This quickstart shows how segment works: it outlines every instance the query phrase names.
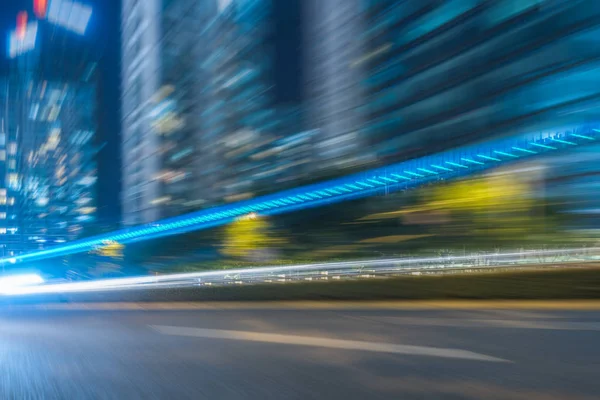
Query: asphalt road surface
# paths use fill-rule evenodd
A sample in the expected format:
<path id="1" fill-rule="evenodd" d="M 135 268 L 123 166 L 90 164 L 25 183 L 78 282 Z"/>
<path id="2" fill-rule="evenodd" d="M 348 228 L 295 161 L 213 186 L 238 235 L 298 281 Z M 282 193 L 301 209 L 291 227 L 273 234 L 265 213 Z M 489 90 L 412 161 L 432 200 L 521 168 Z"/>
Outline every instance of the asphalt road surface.
<path id="1" fill-rule="evenodd" d="M 0 399 L 13 399 L 345 399 L 520 399 L 525 400 L 568 399 L 598 399 L 600 391 L 600 311 L 527 311 L 341 310 L 270 310 L 266 309 L 162 310 L 56 310 L 2 309 L 0 313 Z"/>

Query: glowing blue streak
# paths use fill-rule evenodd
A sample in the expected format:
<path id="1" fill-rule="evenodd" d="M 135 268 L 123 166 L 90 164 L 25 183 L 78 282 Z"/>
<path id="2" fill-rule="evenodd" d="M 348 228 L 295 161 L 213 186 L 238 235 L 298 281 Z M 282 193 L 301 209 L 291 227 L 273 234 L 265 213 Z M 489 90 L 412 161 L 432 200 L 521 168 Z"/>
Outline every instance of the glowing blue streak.
<path id="1" fill-rule="evenodd" d="M 578 144 L 576 143 L 567 141 L 559 139 L 553 138 L 551 138 L 551 140 L 556 142 L 569 145 L 573 145 L 574 146 Z"/>
<path id="2" fill-rule="evenodd" d="M 509 153 L 504 152 L 495 150 L 494 153 L 510 157 L 515 158 L 517 158 L 520 157 Z"/>
<path id="3" fill-rule="evenodd" d="M 394 183 L 395 183 L 399 182 L 396 180 L 390 179 L 392 178 L 383 177 L 379 177 L 379 179 Z"/>
<path id="4" fill-rule="evenodd" d="M 425 176 L 417 173 L 415 173 L 408 171 L 404 171 L 405 174 L 406 172 L 406 174 L 418 177 L 423 177 Z"/>
<path id="5" fill-rule="evenodd" d="M 412 180 L 412 178 L 406 177 L 401 175 L 395 174 L 394 173 L 390 175 L 396 177 L 407 180 Z"/>
<path id="6" fill-rule="evenodd" d="M 471 159 L 465 158 L 461 158 L 462 161 L 463 159 L 463 161 L 475 164 L 482 165 L 486 165 L 482 162 L 476 161 Z"/>
<path id="7" fill-rule="evenodd" d="M 594 138 L 587 136 L 576 134 L 571 134 L 571 136 L 572 136 L 583 139 L 590 140 L 595 140 Z M 599 132 L 600 132 L 600 130 L 594 129 L 594 131 Z"/>
<path id="8" fill-rule="evenodd" d="M 553 150 L 556 150 L 557 148 L 550 146 L 538 143 L 532 142 L 531 145 L 536 146 L 542 148 Z"/>
<path id="9" fill-rule="evenodd" d="M 369 187 L 371 188 L 375 187 L 371 185 L 360 181 L 357 181 L 356 184 L 363 186 Z"/>
<path id="10" fill-rule="evenodd" d="M 116 240 L 126 243 L 163 237 L 195 230 L 210 228 L 228 223 L 238 216 L 259 211 L 267 215 L 273 215 L 372 195 L 389 191 L 415 187 L 432 178 L 427 176 L 408 171 L 412 169 L 438 175 L 439 174 L 425 168 L 416 168 L 415 160 L 411 160 L 325 182 L 284 191 L 254 199 L 208 209 L 142 226 L 130 228 L 111 233 L 72 242 L 42 250 L 0 260 L 4 263 L 13 263 L 82 252 L 102 244 L 106 240 Z M 417 165 L 428 165 L 440 171 L 439 176 L 448 179 L 458 177 L 469 173 L 470 167 L 447 160 L 454 160 L 458 154 L 470 154 L 500 162 L 510 161 L 481 155 L 481 145 L 473 145 L 422 158 Z M 572 146 L 577 142 L 555 141 L 557 147 L 547 146 L 536 142 L 542 140 L 537 138 L 525 140 L 520 137 L 497 140 L 487 147 L 495 147 L 491 152 L 515 159 L 521 157 L 506 152 L 514 150 L 533 155 L 538 153 L 529 149 L 529 146 L 543 147 L 548 150 L 555 150 L 563 145 Z M 574 138 L 589 140 L 596 140 L 594 131 L 600 133 L 598 129 L 589 129 L 590 135 L 569 134 Z M 468 162 L 478 164 L 486 169 L 498 163 L 488 164 L 480 163 L 470 158 L 462 158 Z M 438 165 L 444 164 L 465 169 L 462 172 Z M 397 184 L 396 178 L 405 180 L 402 185 L 391 185 L 387 182 Z M 411 178 L 397 172 L 403 172 L 418 178 Z M 518 143 L 528 143 L 522 147 L 512 146 Z"/>
<path id="11" fill-rule="evenodd" d="M 453 170 L 448 168 L 437 165 L 431 165 L 432 167 L 437 169 L 442 170 L 449 172 L 453 172 Z"/>
<path id="12" fill-rule="evenodd" d="M 518 147 L 514 147 L 513 145 L 512 149 L 524 152 L 531 154 L 539 154 L 536 152 L 531 150 L 525 149 Z"/>
<path id="13" fill-rule="evenodd" d="M 445 162 L 445 163 L 450 165 L 462 168 L 468 169 L 469 167 L 456 163 L 448 161 Z"/>
<path id="14" fill-rule="evenodd" d="M 497 161 L 498 162 L 503 160 L 496 158 L 488 156 L 482 155 L 477 155 L 478 157 L 493 161 Z"/>

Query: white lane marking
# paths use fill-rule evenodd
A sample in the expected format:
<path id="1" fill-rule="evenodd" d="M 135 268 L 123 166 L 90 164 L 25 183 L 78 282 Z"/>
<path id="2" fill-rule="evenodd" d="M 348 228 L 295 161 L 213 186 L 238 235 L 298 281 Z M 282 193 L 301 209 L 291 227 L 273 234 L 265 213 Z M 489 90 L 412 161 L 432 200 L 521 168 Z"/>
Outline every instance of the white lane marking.
<path id="1" fill-rule="evenodd" d="M 554 330 L 594 331 L 600 331 L 600 322 L 593 321 L 589 322 L 557 321 L 531 320 L 515 320 L 493 319 L 455 319 L 433 318 L 416 318 L 394 317 L 365 317 L 371 320 L 386 322 L 402 325 L 429 326 L 469 328 L 498 328 L 521 329 Z"/>
<path id="2" fill-rule="evenodd" d="M 322 347 L 338 349 L 367 351 L 376 352 L 449 358 L 494 362 L 511 362 L 504 359 L 459 349 L 405 345 L 377 342 L 369 342 L 306 336 L 276 334 L 245 331 L 223 330 L 173 326 L 150 325 L 151 328 L 162 334 L 168 335 L 246 341 L 304 346 Z"/>

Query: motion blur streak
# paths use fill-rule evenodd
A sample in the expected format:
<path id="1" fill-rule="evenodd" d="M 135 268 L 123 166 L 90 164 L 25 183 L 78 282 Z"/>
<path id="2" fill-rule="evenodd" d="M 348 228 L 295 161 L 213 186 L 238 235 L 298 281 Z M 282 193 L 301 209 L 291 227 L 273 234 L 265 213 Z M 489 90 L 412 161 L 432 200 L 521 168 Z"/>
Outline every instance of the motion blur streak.
<path id="1" fill-rule="evenodd" d="M 35 285 L 40 284 L 44 282 L 43 278 L 36 274 L 25 274 L 21 275 L 17 275 L 7 276 L 0 278 L 0 293 L 4 293 L 13 289 L 23 287 L 30 285 Z"/>
<path id="2" fill-rule="evenodd" d="M 197 212 L 103 235 L 13 257 L 0 259 L 0 263 L 37 260 L 51 257 L 88 251 L 108 240 L 124 243 L 146 240 L 224 225 L 237 217 L 250 213 L 257 212 L 268 215 L 279 214 L 339 202 L 417 187 L 429 183 L 461 177 L 502 165 L 515 162 L 515 158 L 523 159 L 535 155 L 551 152 L 596 140 L 600 133 L 592 127 L 596 124 L 566 128 L 550 133 L 535 133 L 465 147 L 384 167 L 313 185 L 306 186 L 224 206 L 207 209 Z M 459 169 L 454 169 L 438 166 L 443 163 Z M 417 173 L 412 171 L 420 171 L 428 174 Z M 553 142 L 553 147 L 545 144 Z M 473 158 L 478 158 L 483 161 L 477 161 Z M 569 137 L 569 141 L 561 139 Z"/>
<path id="3" fill-rule="evenodd" d="M 387 274 L 398 274 L 405 270 L 413 271 L 434 268 L 452 268 L 452 263 L 477 260 L 483 261 L 482 266 L 492 268 L 508 264 L 544 264 L 544 260 L 539 260 L 539 256 L 574 255 L 578 261 L 588 261 L 600 259 L 600 247 L 594 248 L 528 251 L 500 253 L 492 253 L 484 255 L 450 256 L 445 257 L 378 259 L 341 262 L 264 267 L 200 272 L 98 280 L 82 282 L 51 284 L 32 286 L 17 286 L 1 288 L 0 293 L 4 295 L 19 295 L 52 294 L 115 290 L 160 288 L 172 285 L 183 286 L 193 286 L 203 282 L 214 284 L 223 284 L 235 281 L 243 283 L 241 275 L 245 275 L 251 283 L 261 279 L 295 277 L 284 275 L 292 272 L 296 278 L 304 278 L 306 273 L 324 273 L 335 272 L 336 275 L 354 277 L 361 274 L 355 268 L 369 268 L 369 272 Z M 453 268 L 464 268 L 460 265 Z"/>

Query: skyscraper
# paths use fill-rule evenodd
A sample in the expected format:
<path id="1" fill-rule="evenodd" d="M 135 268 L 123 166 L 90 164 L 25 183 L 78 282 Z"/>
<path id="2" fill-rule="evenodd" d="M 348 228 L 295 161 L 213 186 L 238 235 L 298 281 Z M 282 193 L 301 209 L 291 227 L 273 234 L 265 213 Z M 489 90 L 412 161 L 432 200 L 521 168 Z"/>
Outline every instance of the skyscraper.
<path id="1" fill-rule="evenodd" d="M 94 131 L 94 91 L 90 86 L 48 81 L 24 80 L 15 77 L 0 80 L 0 116 L 2 123 L 0 158 L 3 168 L 0 201 L 0 223 L 0 235 L 6 235 L 7 255 L 72 240 L 82 235 L 86 224 L 93 222 L 96 211 L 94 186 L 97 178 L 94 156 L 97 149 L 93 143 Z"/>
<path id="2" fill-rule="evenodd" d="M 298 122 L 296 133 L 283 123 L 302 121 L 297 112 L 289 112 L 295 107 L 277 101 L 277 84 L 274 72 L 274 15 L 272 2 L 267 0 L 196 1 L 192 0 L 147 2 L 125 1 L 123 5 L 123 120 L 124 182 L 123 204 L 125 225 L 149 222 L 164 216 L 170 216 L 212 205 L 253 197 L 273 186 L 275 179 L 286 168 L 272 163 L 275 157 L 282 162 L 276 142 L 282 137 L 299 133 L 303 129 Z"/>
<path id="3" fill-rule="evenodd" d="M 442 150 L 468 142 L 484 140 L 493 136 L 537 132 L 588 122 L 592 119 L 599 92 L 588 82 L 598 75 L 598 47 L 592 44 L 600 26 L 600 3 L 592 1 L 573 2 L 569 1 L 510 0 L 488 1 L 464 0 L 443 1 L 429 0 L 370 0 L 361 2 L 350 0 L 306 1 L 307 44 L 309 123 L 312 128 L 321 130 L 318 147 L 325 150 L 324 155 L 353 161 L 361 157 L 380 165 Z"/>
<path id="4" fill-rule="evenodd" d="M 0 140 L 0 233 L 2 246 L 0 254 L 8 256 L 72 240 L 84 235 L 88 226 L 96 220 L 96 192 L 97 171 L 95 158 L 98 147 L 95 142 L 96 124 L 96 99 L 94 79 L 95 61 L 83 42 L 70 44 L 68 33 L 55 30 L 48 22 L 39 20 L 28 23 L 32 38 L 26 43 L 27 34 L 16 36 L 9 49 L 9 75 L 0 79 L 0 120 L 2 124 Z M 13 32 L 9 32 L 9 37 L 13 38 Z"/>
<path id="5" fill-rule="evenodd" d="M 160 57 L 160 21 L 162 2 L 158 0 L 123 0 L 122 5 L 122 112 L 122 155 L 123 167 L 122 182 L 123 186 L 122 197 L 124 220 L 125 224 L 135 224 L 155 220 L 161 216 L 159 206 L 155 201 L 160 195 L 160 182 L 155 179 L 160 169 L 159 137 L 152 131 L 149 113 L 152 97 L 159 91 L 161 70 Z"/>
<path id="6" fill-rule="evenodd" d="M 306 92 L 308 123 L 309 128 L 318 131 L 315 135 L 315 155 L 318 169 L 343 168 L 369 162 L 369 154 L 364 152 L 366 142 L 360 132 L 366 122 L 363 107 L 366 101 L 363 85 L 365 75 L 364 66 L 360 59 L 365 53 L 365 44 L 360 37 L 367 27 L 362 11 L 361 0 L 307 0 L 302 2 L 305 15 L 305 36 Z"/>

